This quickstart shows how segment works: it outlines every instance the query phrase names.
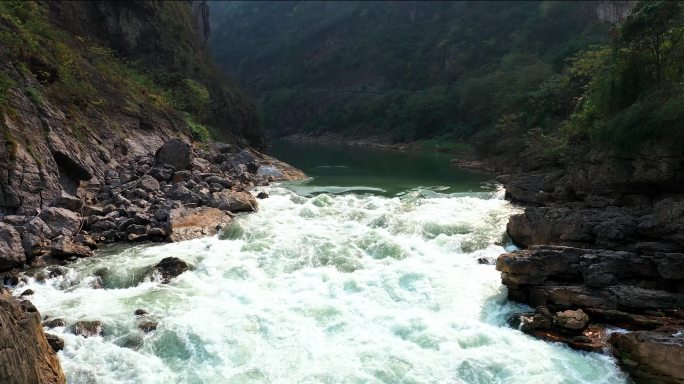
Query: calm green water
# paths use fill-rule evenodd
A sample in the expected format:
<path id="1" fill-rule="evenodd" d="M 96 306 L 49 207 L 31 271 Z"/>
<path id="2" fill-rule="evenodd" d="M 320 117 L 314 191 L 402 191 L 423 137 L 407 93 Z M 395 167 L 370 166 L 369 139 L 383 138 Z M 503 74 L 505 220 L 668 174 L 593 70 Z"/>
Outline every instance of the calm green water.
<path id="1" fill-rule="evenodd" d="M 450 165 L 451 156 L 445 153 L 427 152 L 408 152 L 386 149 L 328 144 L 295 143 L 284 141 L 276 141 L 270 150 L 270 154 L 304 171 L 311 179 L 302 183 L 298 191 L 302 193 L 335 192 L 353 192 L 357 193 L 370 192 L 387 196 L 391 196 L 416 188 L 428 188 L 446 193 L 461 192 L 478 192 L 483 190 L 482 184 L 494 180 L 492 174 L 463 170 Z"/>

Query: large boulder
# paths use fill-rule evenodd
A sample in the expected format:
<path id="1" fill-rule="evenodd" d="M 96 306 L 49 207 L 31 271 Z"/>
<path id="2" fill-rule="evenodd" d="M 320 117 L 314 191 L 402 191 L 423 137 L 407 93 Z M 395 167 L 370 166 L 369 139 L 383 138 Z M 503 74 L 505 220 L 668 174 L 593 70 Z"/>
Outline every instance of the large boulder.
<path id="1" fill-rule="evenodd" d="M 249 212 L 256 211 L 258 207 L 258 204 L 255 198 L 251 193 L 247 192 L 225 191 L 211 193 L 212 195 L 208 205 L 224 211 L 237 212 Z"/>
<path id="2" fill-rule="evenodd" d="M 615 354 L 625 368 L 633 377 L 637 383 L 679 384 L 684 383 L 684 336 L 681 331 L 675 332 L 640 331 L 629 333 L 614 333 L 609 340 L 614 349 Z"/>
<path id="3" fill-rule="evenodd" d="M 192 167 L 193 161 L 193 153 L 191 144 L 183 140 L 176 138 L 166 141 L 158 151 L 156 155 L 157 163 L 164 166 L 169 166 L 174 168 L 177 170 L 188 169 Z"/>
<path id="4" fill-rule="evenodd" d="M 81 226 L 81 216 L 74 212 L 64 208 L 54 207 L 50 207 L 41 211 L 38 217 L 43 220 L 55 235 L 61 231 L 63 234 L 71 236 L 75 235 L 79 230 Z"/>
<path id="5" fill-rule="evenodd" d="M 222 228 L 229 224 L 232 219 L 231 215 L 216 208 L 206 207 L 199 207 L 197 208 L 178 208 L 171 210 L 168 216 L 167 227 L 167 232 L 169 235 L 169 240 L 174 242 L 198 238 L 215 235 Z"/>
<path id="6" fill-rule="evenodd" d="M 19 266 L 26 262 L 26 259 L 24 249 L 22 245 L 22 240 L 20 235 L 14 227 L 5 223 L 0 223 L 0 270 L 4 270 Z"/>
<path id="7" fill-rule="evenodd" d="M 66 383 L 66 379 L 56 355 L 47 338 L 40 323 L 40 315 L 36 308 L 27 301 L 21 303 L 17 302 L 5 288 L 0 288 L 0 382 L 8 384 L 23 384 L 27 383 L 46 384 L 59 384 Z"/>

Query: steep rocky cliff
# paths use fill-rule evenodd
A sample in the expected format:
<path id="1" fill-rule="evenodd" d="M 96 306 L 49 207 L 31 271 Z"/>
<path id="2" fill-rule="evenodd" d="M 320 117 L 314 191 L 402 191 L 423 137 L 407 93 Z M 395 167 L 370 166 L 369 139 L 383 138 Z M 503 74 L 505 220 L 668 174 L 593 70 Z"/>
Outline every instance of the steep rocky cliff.
<path id="1" fill-rule="evenodd" d="M 105 170 L 159 147 L 169 137 L 188 137 L 201 142 L 213 137 L 241 146 L 261 146 L 257 117 L 251 103 L 216 71 L 204 48 L 206 36 L 206 4 L 185 2 L 51 2 L 3 2 L 0 6 L 0 89 L 0 128 L 3 144 L 0 148 L 0 213 L 32 214 L 52 203 L 60 189 L 87 200 L 103 181 Z"/>
<path id="2" fill-rule="evenodd" d="M 501 255 L 495 267 L 502 272 L 502 282 L 507 286 L 509 298 L 537 308 L 534 314 L 522 314 L 518 320 L 523 330 L 541 338 L 565 342 L 576 348 L 601 351 L 610 346 L 638 383 L 679 383 L 684 377 L 684 356 L 681 352 L 684 341 L 684 152 L 676 142 L 649 142 L 633 153 L 625 154 L 578 148 L 557 167 L 522 156 L 516 161 L 503 161 L 498 164 L 500 181 L 505 185 L 510 199 L 526 206 L 524 212 L 509 218 L 508 234 L 523 250 Z M 559 326 L 557 311 L 580 311 L 587 316 L 584 326 L 572 332 Z M 610 327 L 618 327 L 638 332 L 625 334 L 618 332 L 610 337 Z"/>

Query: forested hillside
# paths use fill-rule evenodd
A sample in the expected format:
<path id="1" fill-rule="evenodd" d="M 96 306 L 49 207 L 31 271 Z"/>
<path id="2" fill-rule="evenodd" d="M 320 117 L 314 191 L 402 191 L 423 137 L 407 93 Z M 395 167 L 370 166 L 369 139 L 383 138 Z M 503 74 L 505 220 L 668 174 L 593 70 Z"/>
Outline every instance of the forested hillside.
<path id="1" fill-rule="evenodd" d="M 375 136 L 397 142 L 418 141 L 437 146 L 474 146 L 492 152 L 529 145 L 543 149 L 544 155 L 555 156 L 569 139 L 608 140 L 622 149 L 645 137 L 665 134 L 665 128 L 680 117 L 681 48 L 679 38 L 682 17 L 679 2 L 649 2 L 637 5 L 632 16 L 620 24 L 635 2 L 609 2 L 401 2 L 379 3 L 347 2 L 259 2 L 211 3 L 213 34 L 210 45 L 219 63 L 259 100 L 265 127 L 277 136 L 301 132 L 315 134 L 334 132 L 356 137 Z"/>

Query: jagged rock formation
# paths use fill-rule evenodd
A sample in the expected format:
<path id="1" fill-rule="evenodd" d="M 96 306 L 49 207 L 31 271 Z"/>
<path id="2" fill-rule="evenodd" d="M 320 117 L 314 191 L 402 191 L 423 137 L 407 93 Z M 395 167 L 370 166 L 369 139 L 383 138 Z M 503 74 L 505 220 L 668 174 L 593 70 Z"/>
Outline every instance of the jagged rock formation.
<path id="1" fill-rule="evenodd" d="M 615 348 L 616 354 L 638 382 L 681 383 L 681 362 L 677 350 L 684 340 L 684 235 L 684 152 L 674 143 L 644 143 L 640 151 L 627 155 L 617 156 L 606 151 L 591 150 L 583 154 L 580 148 L 557 168 L 524 157 L 499 163 L 500 181 L 505 184 L 508 197 L 512 200 L 527 205 L 524 212 L 513 216 L 508 223 L 508 233 L 512 240 L 526 249 L 498 256 L 497 264 L 510 299 L 553 311 L 580 310 L 587 314 L 594 329 L 588 336 L 566 337 L 557 327 L 523 328 L 538 337 L 556 341 L 563 341 L 576 348 L 599 351 L 609 344 Z M 608 336 L 600 324 L 607 324 L 635 331 L 649 331 Z M 541 318 L 539 314 L 524 314 L 520 320 Z M 666 363 L 661 362 L 666 351 L 672 351 L 672 358 Z"/>
<path id="2" fill-rule="evenodd" d="M 36 308 L 28 301 L 16 301 L 6 288 L 0 288 L 0 382 L 8 384 L 61 384 L 67 382 L 56 355 L 48 341 L 40 323 L 40 315 Z"/>

